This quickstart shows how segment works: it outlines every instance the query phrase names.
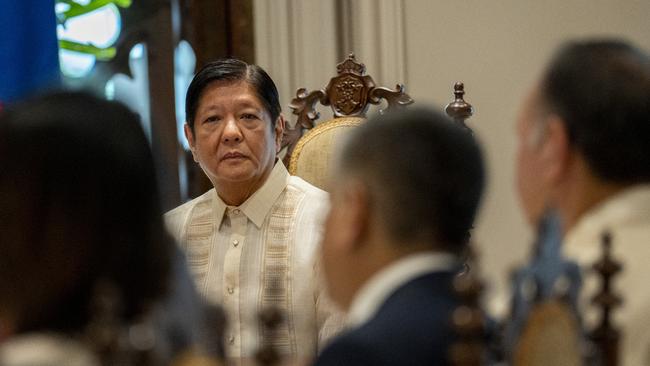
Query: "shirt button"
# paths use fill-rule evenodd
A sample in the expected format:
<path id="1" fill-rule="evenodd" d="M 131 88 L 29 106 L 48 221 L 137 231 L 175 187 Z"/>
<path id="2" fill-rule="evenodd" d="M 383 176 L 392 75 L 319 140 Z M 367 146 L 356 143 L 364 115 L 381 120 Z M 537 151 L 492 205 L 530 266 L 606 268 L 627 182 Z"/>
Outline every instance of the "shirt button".
<path id="1" fill-rule="evenodd" d="M 238 209 L 234 209 L 233 212 L 233 214 L 238 215 L 240 214 L 240 210 Z"/>
<path id="2" fill-rule="evenodd" d="M 228 340 L 229 344 L 232 344 L 230 345 L 234 344 L 235 337 L 232 335 L 231 334 Z"/>
<path id="3" fill-rule="evenodd" d="M 238 246 L 239 242 L 236 238 L 235 240 L 233 240 L 232 244 L 236 247 Z"/>
<path id="4" fill-rule="evenodd" d="M 227 290 L 229 294 L 233 294 L 234 292 L 234 288 L 232 287 L 228 287 Z"/>

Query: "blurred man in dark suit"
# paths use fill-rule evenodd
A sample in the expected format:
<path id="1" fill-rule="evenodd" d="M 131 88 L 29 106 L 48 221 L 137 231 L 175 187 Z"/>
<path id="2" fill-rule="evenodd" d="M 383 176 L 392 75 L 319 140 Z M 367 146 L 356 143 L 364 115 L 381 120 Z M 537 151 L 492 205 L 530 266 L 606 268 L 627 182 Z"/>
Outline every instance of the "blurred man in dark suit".
<path id="1" fill-rule="evenodd" d="M 447 363 L 447 349 L 454 336 L 450 328 L 451 312 L 458 303 L 450 285 L 460 266 L 457 256 L 466 246 L 484 185 L 484 169 L 480 150 L 472 136 L 441 113 L 429 109 L 415 108 L 399 113 L 383 115 L 369 121 L 354 131 L 341 150 L 334 168 L 331 190 L 331 210 L 328 217 L 322 250 L 322 263 L 332 298 L 349 311 L 350 329 L 332 342 L 316 360 L 316 365 L 442 365 Z"/>

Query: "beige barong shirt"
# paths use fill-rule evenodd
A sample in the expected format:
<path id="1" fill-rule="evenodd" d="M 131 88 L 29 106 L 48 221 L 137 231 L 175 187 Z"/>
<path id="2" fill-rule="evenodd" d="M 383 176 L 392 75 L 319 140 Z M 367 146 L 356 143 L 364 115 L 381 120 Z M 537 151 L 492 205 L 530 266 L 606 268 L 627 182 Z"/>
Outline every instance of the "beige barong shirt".
<path id="1" fill-rule="evenodd" d="M 270 343 L 285 356 L 306 359 L 315 356 L 320 343 L 336 332 L 342 323 L 340 314 L 326 298 L 317 266 L 318 248 L 322 233 L 324 216 L 329 206 L 327 193 L 288 173 L 282 162 L 277 162 L 264 185 L 241 205 L 236 207 L 226 205 L 213 190 L 168 212 L 165 216 L 168 229 L 185 251 L 198 291 L 206 301 L 223 306 L 229 325 L 225 334 L 226 356 L 231 359 L 251 359 L 262 344 Z M 264 333 L 258 318 L 259 311 L 270 306 L 279 308 L 285 314 L 285 320 L 274 335 Z"/>
<path id="2" fill-rule="evenodd" d="M 619 347 L 620 365 L 629 366 L 650 366 L 650 185 L 639 185 L 628 189 L 612 197 L 586 213 L 566 235 L 563 249 L 566 256 L 577 261 L 583 269 L 585 283 L 581 296 L 581 309 L 588 327 L 592 328 L 598 321 L 599 311 L 589 300 L 599 291 L 600 282 L 598 276 L 591 270 L 591 266 L 602 257 L 601 236 L 606 229 L 612 234 L 612 256 L 623 265 L 623 271 L 612 279 L 612 290 L 623 297 L 623 305 L 613 311 L 615 326 L 622 330 L 622 338 Z"/>

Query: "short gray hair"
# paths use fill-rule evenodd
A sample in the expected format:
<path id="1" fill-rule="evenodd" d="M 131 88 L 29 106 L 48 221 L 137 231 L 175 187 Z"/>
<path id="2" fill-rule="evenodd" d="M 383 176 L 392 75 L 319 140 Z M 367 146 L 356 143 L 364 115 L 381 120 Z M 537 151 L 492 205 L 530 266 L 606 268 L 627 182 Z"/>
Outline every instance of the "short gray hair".
<path id="1" fill-rule="evenodd" d="M 472 135 L 440 112 L 427 108 L 416 107 L 372 118 L 354 131 L 341 148 L 336 166 L 342 177 L 358 177 L 366 184 L 370 192 L 372 209 L 379 215 L 393 239 L 405 242 L 416 240 L 425 240 L 453 251 L 463 250 L 474 221 L 484 185 L 484 166 L 480 148 Z"/>

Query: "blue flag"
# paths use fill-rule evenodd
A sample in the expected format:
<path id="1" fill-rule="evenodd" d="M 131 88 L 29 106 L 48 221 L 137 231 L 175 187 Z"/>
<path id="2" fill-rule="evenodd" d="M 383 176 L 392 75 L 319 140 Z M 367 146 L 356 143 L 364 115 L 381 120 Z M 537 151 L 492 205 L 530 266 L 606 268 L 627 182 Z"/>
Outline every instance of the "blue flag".
<path id="1" fill-rule="evenodd" d="M 0 0 L 0 110 L 3 104 L 11 103 L 26 97 L 42 89 L 57 86 L 60 79 L 58 56 L 58 46 L 54 0 Z"/>

